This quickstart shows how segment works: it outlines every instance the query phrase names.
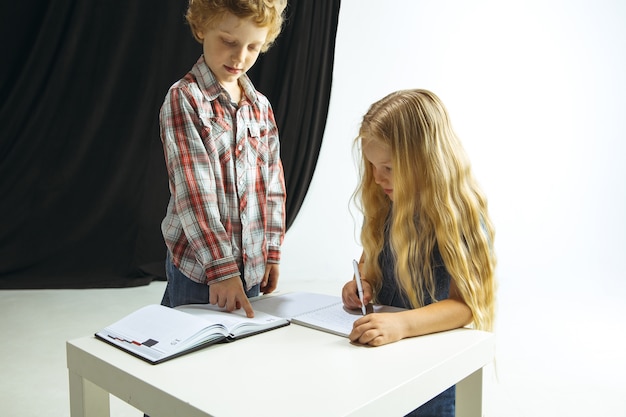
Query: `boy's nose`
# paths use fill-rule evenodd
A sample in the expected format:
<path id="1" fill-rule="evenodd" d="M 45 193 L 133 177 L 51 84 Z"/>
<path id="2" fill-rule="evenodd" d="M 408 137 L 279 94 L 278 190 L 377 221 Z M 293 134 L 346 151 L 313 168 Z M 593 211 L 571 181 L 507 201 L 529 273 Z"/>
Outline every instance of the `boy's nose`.
<path id="1" fill-rule="evenodd" d="M 235 59 L 237 63 L 244 63 L 246 59 L 247 55 L 247 52 L 245 48 L 240 48 L 242 49 L 237 50 L 234 55 L 234 59 Z"/>

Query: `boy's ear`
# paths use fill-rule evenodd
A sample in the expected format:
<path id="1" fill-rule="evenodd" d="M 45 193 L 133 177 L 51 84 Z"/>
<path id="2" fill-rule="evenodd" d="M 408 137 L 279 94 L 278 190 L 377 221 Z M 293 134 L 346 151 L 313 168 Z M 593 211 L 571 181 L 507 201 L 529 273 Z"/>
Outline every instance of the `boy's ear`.
<path id="1" fill-rule="evenodd" d="M 192 28 L 193 30 L 196 35 L 197 39 L 202 40 L 204 39 L 204 29 L 199 25 L 193 25 L 194 27 Z"/>

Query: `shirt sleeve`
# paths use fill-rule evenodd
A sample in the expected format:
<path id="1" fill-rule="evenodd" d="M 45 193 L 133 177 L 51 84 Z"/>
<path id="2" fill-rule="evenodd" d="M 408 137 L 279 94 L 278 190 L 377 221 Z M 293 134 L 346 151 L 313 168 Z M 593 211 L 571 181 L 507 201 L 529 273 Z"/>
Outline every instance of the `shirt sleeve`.
<path id="1" fill-rule="evenodd" d="M 180 220 L 188 246 L 182 244 L 174 246 L 173 257 L 181 262 L 199 262 L 205 270 L 208 284 L 240 275 L 233 253 L 229 237 L 220 219 L 216 194 L 215 174 L 211 156 L 216 150 L 210 148 L 210 141 L 204 142 L 203 137 L 217 133 L 212 131 L 217 126 L 206 125 L 199 116 L 199 101 L 184 87 L 170 89 L 160 113 L 161 133 L 173 200 L 174 208 Z M 182 253 L 190 248 L 195 259 Z"/>
<path id="2" fill-rule="evenodd" d="M 279 263 L 280 259 L 280 248 L 283 242 L 286 228 L 285 211 L 286 191 L 283 168 L 280 156 L 280 145 L 277 126 L 271 105 L 268 111 L 268 139 L 270 159 L 269 162 L 269 184 L 267 198 L 267 227 L 268 263 Z"/>

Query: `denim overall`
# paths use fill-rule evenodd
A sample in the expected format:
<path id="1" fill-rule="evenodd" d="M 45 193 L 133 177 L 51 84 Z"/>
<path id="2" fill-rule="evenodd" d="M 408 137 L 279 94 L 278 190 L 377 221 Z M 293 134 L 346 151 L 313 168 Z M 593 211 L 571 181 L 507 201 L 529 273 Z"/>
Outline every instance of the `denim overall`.
<path id="1" fill-rule="evenodd" d="M 382 286 L 377 298 L 377 302 L 381 304 L 395 306 L 405 308 L 411 308 L 401 291 L 395 277 L 395 259 L 390 248 L 388 235 L 388 231 L 385 232 L 385 243 L 379 259 L 383 277 Z M 407 415 L 411 417 L 455 417 L 455 386 L 452 386 Z M 436 299 L 440 300 L 448 298 L 451 278 L 445 267 L 438 248 L 436 246 L 433 258 L 434 272 L 436 290 L 435 295 Z M 424 288 L 425 300 L 425 305 L 431 304 L 433 300 Z"/>

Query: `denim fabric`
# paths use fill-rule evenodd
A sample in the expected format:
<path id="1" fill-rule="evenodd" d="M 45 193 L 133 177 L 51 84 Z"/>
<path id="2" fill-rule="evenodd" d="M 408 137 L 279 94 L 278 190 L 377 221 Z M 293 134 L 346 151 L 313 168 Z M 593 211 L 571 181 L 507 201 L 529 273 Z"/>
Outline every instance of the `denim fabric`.
<path id="1" fill-rule="evenodd" d="M 406 415 L 405 417 L 455 417 L 455 386 L 452 386 L 424 404 L 415 410 Z"/>
<path id="2" fill-rule="evenodd" d="M 377 301 L 382 304 L 395 306 L 405 308 L 411 308 L 398 283 L 395 277 L 395 267 L 396 261 L 390 246 L 389 239 L 389 229 L 386 225 L 385 232 L 385 239 L 383 249 L 379 258 L 379 263 L 381 267 L 383 277 L 381 289 L 377 297 Z M 407 415 L 411 417 L 455 417 L 455 385 L 448 389 L 421 406 Z M 435 247 L 432 262 L 435 281 L 435 296 L 437 300 L 440 300 L 448 298 L 451 277 L 446 268 L 438 248 L 439 247 Z M 424 287 L 425 305 L 431 304 L 434 301 L 428 292 Z"/>
<path id="3" fill-rule="evenodd" d="M 388 227 L 386 227 L 384 244 L 383 249 L 379 257 L 379 263 L 382 273 L 382 285 L 377 297 L 377 302 L 381 304 L 394 306 L 404 308 L 412 308 L 402 291 L 396 278 L 395 269 L 396 262 L 395 257 L 390 247 Z M 448 299 L 451 277 L 446 268 L 437 245 L 435 246 L 432 261 L 433 271 L 435 283 L 435 298 L 439 300 Z M 425 286 L 422 290 L 424 294 L 424 305 L 432 304 L 433 300 Z"/>
<path id="4" fill-rule="evenodd" d="M 166 265 L 167 286 L 161 302 L 163 306 L 174 307 L 185 304 L 205 304 L 209 303 L 209 296 L 210 286 L 206 284 L 197 283 L 186 276 L 173 264 L 169 250 L 166 257 Z M 260 291 L 260 285 L 258 284 L 245 291 L 248 298 L 259 295 Z M 242 281 L 245 289 L 245 282 L 242 277 Z"/>

